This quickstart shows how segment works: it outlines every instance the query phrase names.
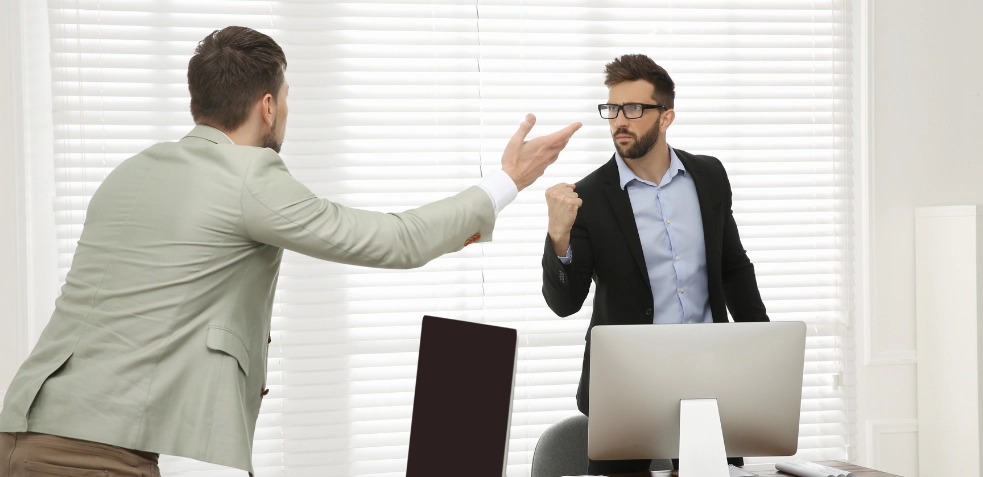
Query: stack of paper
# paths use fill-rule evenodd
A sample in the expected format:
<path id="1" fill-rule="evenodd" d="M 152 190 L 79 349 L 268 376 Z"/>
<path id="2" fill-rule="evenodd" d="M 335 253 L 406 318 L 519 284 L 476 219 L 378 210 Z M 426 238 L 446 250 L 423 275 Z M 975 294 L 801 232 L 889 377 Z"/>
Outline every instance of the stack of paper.
<path id="1" fill-rule="evenodd" d="M 853 473 L 816 463 L 800 460 L 787 461 L 789 462 L 778 463 L 775 465 L 777 470 L 803 477 L 854 477 Z"/>

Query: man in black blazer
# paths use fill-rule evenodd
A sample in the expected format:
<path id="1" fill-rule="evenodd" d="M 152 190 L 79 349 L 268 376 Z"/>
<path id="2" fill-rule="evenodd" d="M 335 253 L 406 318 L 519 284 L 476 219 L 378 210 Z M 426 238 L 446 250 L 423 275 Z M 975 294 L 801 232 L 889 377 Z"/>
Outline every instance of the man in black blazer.
<path id="1" fill-rule="evenodd" d="M 602 117 L 608 119 L 616 153 L 609 161 L 574 185 L 557 184 L 546 191 L 550 219 L 543 260 L 543 293 L 549 307 L 561 317 L 580 311 L 593 280 L 596 289 L 577 398 L 578 408 L 587 416 L 589 412 L 590 329 L 597 325 L 626 324 L 728 322 L 728 309 L 735 321 L 769 321 L 758 290 L 753 267 L 741 243 L 732 210 L 732 193 L 725 169 L 718 159 L 670 148 L 664 135 L 674 119 L 674 83 L 665 70 L 643 55 L 624 55 L 605 67 L 609 101 L 598 106 Z M 647 471 L 650 460 L 633 461 L 591 461 L 590 473 Z M 741 465 L 742 459 L 729 459 L 732 464 Z"/>

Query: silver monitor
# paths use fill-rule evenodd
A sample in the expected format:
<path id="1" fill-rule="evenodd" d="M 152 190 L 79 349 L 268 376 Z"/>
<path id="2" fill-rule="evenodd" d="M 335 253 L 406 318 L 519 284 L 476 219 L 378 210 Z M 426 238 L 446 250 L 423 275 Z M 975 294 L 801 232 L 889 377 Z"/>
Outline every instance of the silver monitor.
<path id="1" fill-rule="evenodd" d="M 705 450 L 722 437 L 719 451 L 729 457 L 793 455 L 797 450 L 806 329 L 803 322 L 765 322 L 663 325 L 615 325 L 594 327 L 591 333 L 588 456 L 595 460 L 680 458 L 680 475 L 716 475 L 727 466 L 724 456 L 717 454 L 708 457 Z M 717 471 L 693 472 L 697 461 L 712 461 Z"/>

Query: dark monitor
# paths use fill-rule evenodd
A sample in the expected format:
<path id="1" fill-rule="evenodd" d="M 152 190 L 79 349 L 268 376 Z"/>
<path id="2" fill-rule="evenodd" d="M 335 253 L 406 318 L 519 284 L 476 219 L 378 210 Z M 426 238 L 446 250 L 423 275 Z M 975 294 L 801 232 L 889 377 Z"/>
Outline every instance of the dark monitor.
<path id="1" fill-rule="evenodd" d="M 705 476 L 728 475 L 726 457 L 772 456 L 791 455 L 797 451 L 806 330 L 803 322 L 759 322 L 667 325 L 615 325 L 593 327 L 591 336 L 588 453 L 593 460 L 680 458 L 680 476 L 693 475 Z"/>
<path id="2" fill-rule="evenodd" d="M 423 319 L 413 410 L 406 477 L 439 477 L 446 476 L 503 477 L 505 473 L 517 350 L 517 334 L 515 329 L 487 325 L 428 316 Z"/>

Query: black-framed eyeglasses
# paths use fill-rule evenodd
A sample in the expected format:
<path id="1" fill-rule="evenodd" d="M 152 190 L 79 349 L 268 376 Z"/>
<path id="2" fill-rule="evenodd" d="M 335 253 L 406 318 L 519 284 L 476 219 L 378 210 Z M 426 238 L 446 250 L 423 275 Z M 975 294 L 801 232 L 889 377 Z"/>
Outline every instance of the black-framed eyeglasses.
<path id="1" fill-rule="evenodd" d="M 626 103 L 621 105 L 615 104 L 598 104 L 598 110 L 602 118 L 607 119 L 615 119 L 622 110 L 627 119 L 636 119 L 642 117 L 644 110 L 651 109 L 660 109 L 667 110 L 667 108 L 661 105 L 637 103 Z"/>

